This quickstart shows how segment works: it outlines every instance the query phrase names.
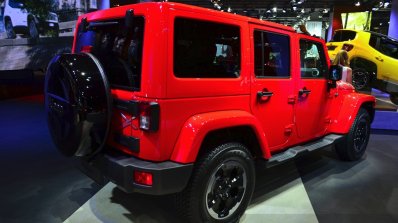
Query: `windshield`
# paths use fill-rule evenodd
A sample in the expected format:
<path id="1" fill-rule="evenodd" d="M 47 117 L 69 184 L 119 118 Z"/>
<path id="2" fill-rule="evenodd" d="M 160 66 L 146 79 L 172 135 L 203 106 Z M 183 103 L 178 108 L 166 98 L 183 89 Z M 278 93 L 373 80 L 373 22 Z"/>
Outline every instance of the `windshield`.
<path id="1" fill-rule="evenodd" d="M 138 91 L 140 90 L 143 43 L 144 29 L 144 17 L 134 17 L 134 24 L 132 28 L 126 28 L 124 19 L 96 22 L 90 23 L 88 31 L 84 32 L 80 26 L 76 43 L 75 52 L 87 51 L 87 50 L 98 58 L 105 71 L 108 80 L 113 88 L 117 88 Z"/>
<path id="2" fill-rule="evenodd" d="M 356 35 L 356 33 L 355 31 L 343 30 L 338 30 L 340 31 L 336 31 L 331 41 L 329 42 L 340 42 L 347 41 L 355 39 Z"/>

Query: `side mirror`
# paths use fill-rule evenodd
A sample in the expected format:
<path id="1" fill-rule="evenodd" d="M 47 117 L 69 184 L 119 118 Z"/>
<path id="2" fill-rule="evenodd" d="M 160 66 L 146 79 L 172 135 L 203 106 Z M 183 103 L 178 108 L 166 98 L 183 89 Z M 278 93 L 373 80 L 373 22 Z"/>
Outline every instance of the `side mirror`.
<path id="1" fill-rule="evenodd" d="M 328 80 L 333 81 L 333 82 L 338 81 L 342 79 L 342 76 L 343 66 L 339 65 L 331 65 L 329 71 L 329 75 Z"/>

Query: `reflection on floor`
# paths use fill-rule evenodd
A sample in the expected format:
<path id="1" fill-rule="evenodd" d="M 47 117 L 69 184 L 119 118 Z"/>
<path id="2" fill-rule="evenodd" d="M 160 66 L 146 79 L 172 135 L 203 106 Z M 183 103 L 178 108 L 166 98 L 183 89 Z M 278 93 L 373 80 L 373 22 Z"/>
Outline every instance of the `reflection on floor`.
<path id="1" fill-rule="evenodd" d="M 397 112 L 398 110 L 398 105 L 393 104 L 390 99 L 390 95 L 387 93 L 382 92 L 376 89 L 372 89 L 371 94 L 376 97 L 376 108 L 377 110 L 390 111 Z"/>

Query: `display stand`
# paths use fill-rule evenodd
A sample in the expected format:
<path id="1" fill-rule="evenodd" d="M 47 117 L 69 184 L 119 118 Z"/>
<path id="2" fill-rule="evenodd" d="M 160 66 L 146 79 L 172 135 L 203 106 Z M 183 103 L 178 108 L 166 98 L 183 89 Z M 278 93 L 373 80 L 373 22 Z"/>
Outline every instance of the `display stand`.
<path id="1" fill-rule="evenodd" d="M 374 89 L 372 89 L 372 93 L 376 98 L 376 109 L 375 118 L 372 124 L 372 129 L 385 130 L 398 130 L 398 106 L 392 103 L 389 99 L 389 95 L 387 94 Z"/>
<path id="2" fill-rule="evenodd" d="M 172 222 L 176 223 L 183 222 L 172 209 L 169 198 L 150 196 L 138 194 L 126 194 L 115 187 L 113 183 L 109 183 L 82 206 L 65 221 L 66 223 L 93 222 L 116 222 L 121 223 L 144 222 Z M 274 222 L 295 223 L 314 223 L 318 221 L 308 196 L 298 172 L 292 164 L 289 168 L 293 168 L 293 175 L 291 180 L 287 183 L 277 187 L 273 190 L 263 193 L 262 182 L 257 182 L 256 189 L 251 203 L 240 222 L 265 222 L 270 223 Z"/>

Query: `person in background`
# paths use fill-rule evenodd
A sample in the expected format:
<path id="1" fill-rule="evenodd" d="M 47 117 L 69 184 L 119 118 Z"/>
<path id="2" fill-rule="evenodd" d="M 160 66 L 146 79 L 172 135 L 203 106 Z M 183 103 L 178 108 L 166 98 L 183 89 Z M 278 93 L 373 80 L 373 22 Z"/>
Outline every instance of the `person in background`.
<path id="1" fill-rule="evenodd" d="M 340 50 L 337 54 L 335 58 L 332 63 L 334 65 L 339 65 L 343 66 L 342 81 L 352 84 L 352 70 L 349 66 L 349 59 L 347 51 L 343 50 Z"/>

